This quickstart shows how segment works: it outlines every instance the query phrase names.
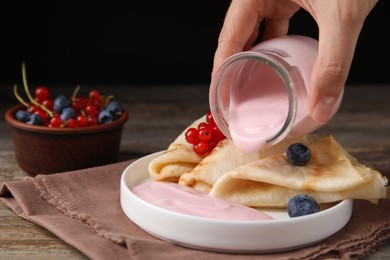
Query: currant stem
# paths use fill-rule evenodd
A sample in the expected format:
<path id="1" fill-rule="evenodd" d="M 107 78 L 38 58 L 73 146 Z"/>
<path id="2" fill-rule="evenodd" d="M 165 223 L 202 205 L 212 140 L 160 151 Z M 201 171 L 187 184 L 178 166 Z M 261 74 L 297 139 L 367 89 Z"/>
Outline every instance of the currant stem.
<path id="1" fill-rule="evenodd" d="M 22 99 L 22 98 L 18 93 L 17 88 L 18 88 L 17 84 L 14 84 L 13 89 L 14 94 L 18 101 L 23 105 L 28 108 L 30 106 L 27 102 Z"/>
<path id="2" fill-rule="evenodd" d="M 104 106 L 108 105 L 109 102 L 113 99 L 114 99 L 114 95 L 110 95 L 106 97 Z"/>
<path id="3" fill-rule="evenodd" d="M 74 91 L 73 90 L 72 99 L 71 97 L 72 101 L 76 101 L 75 100 L 79 91 L 81 87 L 80 85 L 77 85 Z"/>
<path id="4" fill-rule="evenodd" d="M 23 83 L 26 94 L 29 99 L 31 103 L 41 108 L 51 117 L 53 116 L 53 112 L 48 109 L 44 106 L 36 101 L 35 100 L 32 96 L 29 90 L 27 82 L 26 67 L 25 63 L 23 61 L 22 66 L 22 75 Z"/>

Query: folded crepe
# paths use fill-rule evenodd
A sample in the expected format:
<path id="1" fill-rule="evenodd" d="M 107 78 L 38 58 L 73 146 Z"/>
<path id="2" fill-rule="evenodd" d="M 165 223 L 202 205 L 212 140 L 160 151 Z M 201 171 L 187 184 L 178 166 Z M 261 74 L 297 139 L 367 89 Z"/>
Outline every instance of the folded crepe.
<path id="1" fill-rule="evenodd" d="M 189 128 L 193 127 L 197 128 L 198 124 L 206 121 L 206 116 L 202 116 L 190 125 L 170 144 L 166 151 L 163 152 L 163 154 L 157 157 L 150 162 L 148 166 L 148 170 L 152 180 L 157 181 L 177 182 L 182 174 L 183 173 L 191 171 L 203 158 L 195 153 L 193 150 L 193 145 L 188 143 L 185 139 L 185 133 Z"/>
<path id="2" fill-rule="evenodd" d="M 255 153 L 247 153 L 238 149 L 231 140 L 225 139 L 219 142 L 212 152 L 190 171 L 182 174 L 179 180 L 179 184 L 185 185 L 204 192 L 208 193 L 220 177 L 226 173 L 240 166 L 275 154 L 284 153 L 290 144 L 299 142 L 307 144 L 311 141 L 308 135 L 294 139 L 286 139 L 275 145 L 261 150 Z"/>
<path id="3" fill-rule="evenodd" d="M 319 203 L 328 203 L 340 201 L 346 199 L 364 199 L 376 204 L 379 199 L 388 197 L 387 178 L 377 171 L 360 163 L 338 144 L 331 135 L 320 137 L 311 136 L 308 144 L 312 153 L 312 158 L 306 166 L 295 166 L 288 162 L 285 152 L 272 155 L 265 158 L 246 163 L 220 175 L 215 181 L 209 193 L 210 195 L 226 199 L 233 202 L 253 207 L 286 207 L 290 197 L 299 194 L 306 194 L 311 196 Z M 235 156 L 231 156 L 214 163 L 212 167 L 223 168 L 225 163 Z M 209 176 L 206 180 L 213 178 Z"/>
<path id="4" fill-rule="evenodd" d="M 289 144 L 299 141 L 303 142 L 307 142 L 307 138 L 303 137 L 291 140 L 284 141 L 272 147 L 263 150 L 254 154 L 249 154 L 241 151 L 236 148 L 232 141 L 225 139 L 220 142 L 213 150 L 211 154 L 206 157 L 198 156 L 193 150 L 193 145 L 188 143 L 185 139 L 185 132 L 192 127 L 197 128 L 200 122 L 206 122 L 206 114 L 195 121 L 184 130 L 168 147 L 162 154 L 151 161 L 148 166 L 148 170 L 152 180 L 157 181 L 174 182 L 178 182 L 182 175 L 186 173 L 191 173 L 182 179 L 183 184 L 203 191 L 208 192 L 219 176 L 223 173 L 245 163 L 285 150 Z M 192 176 L 195 178 L 197 171 L 192 170 L 202 161 L 201 171 L 204 172 L 208 165 L 212 166 L 210 167 L 208 174 L 199 177 L 199 182 L 193 181 Z M 213 169 L 214 161 L 218 161 L 227 159 L 226 163 L 223 168 L 219 168 Z M 210 182 L 205 182 L 206 177 L 211 177 Z M 213 151 L 218 149 L 218 153 Z"/>

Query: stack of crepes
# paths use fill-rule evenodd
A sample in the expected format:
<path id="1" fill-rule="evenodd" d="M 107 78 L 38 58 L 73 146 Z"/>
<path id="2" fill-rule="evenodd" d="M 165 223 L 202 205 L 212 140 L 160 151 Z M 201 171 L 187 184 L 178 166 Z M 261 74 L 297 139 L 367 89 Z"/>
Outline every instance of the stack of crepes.
<path id="1" fill-rule="evenodd" d="M 230 201 L 252 207 L 264 207 L 281 208 L 287 206 L 288 199 L 297 194 L 306 194 L 311 196 L 319 203 L 332 203 L 347 199 L 364 199 L 376 204 L 380 198 L 390 198 L 387 178 L 376 170 L 358 162 L 358 160 L 352 156 L 329 134 L 322 136 L 312 134 L 293 139 L 287 139 L 275 145 L 250 154 L 237 149 L 231 140 L 225 139 L 219 143 L 209 155 L 203 158 L 197 155 L 192 149 L 192 145 L 185 141 L 185 132 L 190 127 L 196 127 L 201 121 L 205 121 L 205 117 L 201 117 L 186 128 L 168 148 L 165 152 L 150 162 L 149 171 L 152 180 L 174 182 L 193 188 Z M 300 142 L 309 146 L 312 153 L 311 159 L 306 166 L 296 166 L 289 163 L 286 157 L 286 151 L 289 145 Z"/>

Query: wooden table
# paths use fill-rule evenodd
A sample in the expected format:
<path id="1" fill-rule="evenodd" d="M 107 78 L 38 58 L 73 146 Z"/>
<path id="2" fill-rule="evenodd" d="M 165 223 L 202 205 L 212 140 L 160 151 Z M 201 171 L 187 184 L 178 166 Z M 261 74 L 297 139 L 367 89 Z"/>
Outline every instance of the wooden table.
<path id="1" fill-rule="evenodd" d="M 129 86 L 105 87 L 96 87 L 106 94 L 113 94 L 122 104 L 129 113 L 129 122 L 125 125 L 121 147 L 121 160 L 136 158 L 157 151 L 165 149 L 169 144 L 188 124 L 208 111 L 208 86 L 179 86 L 133 87 Z M 378 168 L 384 174 L 390 177 L 390 86 L 347 86 L 343 102 L 338 113 L 330 123 L 317 132 L 330 132 L 347 150 L 365 164 Z M 0 259 L 15 258 L 42 259 L 87 259 L 84 255 L 77 250 L 63 242 L 50 232 L 15 215 L 8 207 L 0 202 Z M 0 96 L 0 182 L 19 179 L 27 175 L 16 164 L 13 152 L 13 147 L 9 127 L 4 121 L 4 113 L 6 108 L 18 102 L 10 97 L 2 101 Z M 363 259 L 390 259 L 390 240 L 377 250 Z M 50 87 L 61 93 L 69 93 L 73 89 L 62 87 Z M 85 90 L 93 87 L 83 86 Z"/>

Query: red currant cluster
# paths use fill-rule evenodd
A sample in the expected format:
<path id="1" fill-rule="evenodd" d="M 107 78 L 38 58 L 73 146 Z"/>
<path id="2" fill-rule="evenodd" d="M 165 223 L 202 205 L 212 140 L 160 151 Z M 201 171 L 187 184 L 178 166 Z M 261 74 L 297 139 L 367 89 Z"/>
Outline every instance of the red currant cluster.
<path id="1" fill-rule="evenodd" d="M 211 113 L 212 112 L 208 112 L 206 116 L 206 122 L 202 122 L 198 124 L 197 128 L 193 127 L 188 129 L 185 133 L 185 138 L 187 142 L 193 145 L 194 152 L 200 156 L 207 156 L 216 146 L 220 141 L 226 138 L 224 134 L 220 130 L 216 124 Z"/>
<path id="2" fill-rule="evenodd" d="M 17 120 L 25 122 L 29 124 L 40 125 L 56 128 L 61 127 L 68 127 L 72 128 L 99 125 L 99 114 L 107 105 L 112 97 L 112 96 L 105 97 L 97 90 L 91 90 L 87 96 L 78 96 L 79 87 L 76 88 L 72 96 L 60 95 L 54 99 L 50 97 L 50 92 L 46 86 L 39 86 L 35 88 L 34 95 L 27 93 L 30 101 L 28 102 L 24 101 L 17 92 L 17 87 L 15 84 L 14 89 L 14 93 L 17 98 L 26 108 L 25 110 L 20 110 L 16 112 L 15 117 Z"/>
<path id="3" fill-rule="evenodd" d="M 98 90 L 91 90 L 86 98 L 78 95 L 80 87 L 78 86 L 74 91 L 71 97 L 63 94 L 59 95 L 54 99 L 50 98 L 50 93 L 47 87 L 43 86 L 36 87 L 33 95 L 31 94 L 27 84 L 26 67 L 25 63 L 22 63 L 22 73 L 24 89 L 29 101 L 27 103 L 18 93 L 17 85 L 15 84 L 13 89 L 15 97 L 27 108 L 16 111 L 14 116 L 16 120 L 29 124 L 45 126 L 56 128 L 61 127 L 66 127 L 73 128 L 77 127 L 94 126 L 98 124 L 104 124 L 112 122 L 118 119 L 122 114 L 122 108 L 118 101 L 112 100 L 112 96 L 102 96 Z"/>

